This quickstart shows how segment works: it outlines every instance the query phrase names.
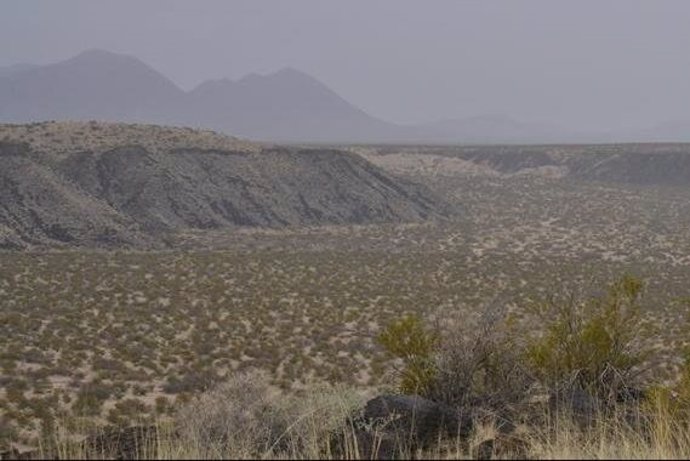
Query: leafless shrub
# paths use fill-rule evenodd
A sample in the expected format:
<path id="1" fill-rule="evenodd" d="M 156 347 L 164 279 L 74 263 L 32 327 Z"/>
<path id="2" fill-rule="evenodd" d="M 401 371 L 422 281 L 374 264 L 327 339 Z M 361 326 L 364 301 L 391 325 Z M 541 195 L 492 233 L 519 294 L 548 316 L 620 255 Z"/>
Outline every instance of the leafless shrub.
<path id="1" fill-rule="evenodd" d="M 442 332 L 440 346 L 437 358 L 437 372 L 434 386 L 430 396 L 435 399 L 459 408 L 474 408 L 499 409 L 522 400 L 533 381 L 526 371 L 521 359 L 522 343 L 511 327 L 505 304 L 495 301 L 484 309 L 476 321 L 467 318 L 446 320 L 440 328 Z"/>
<path id="2" fill-rule="evenodd" d="M 216 388 L 201 395 L 189 402 L 176 416 L 182 443 L 194 457 L 211 458 L 303 457 L 316 458 L 328 455 L 331 451 L 332 434 L 346 432 L 348 419 L 363 402 L 357 394 L 344 388 L 325 385 L 315 386 L 298 395 L 283 396 L 270 387 L 267 375 L 263 372 L 254 371 L 238 374 Z"/>
<path id="3" fill-rule="evenodd" d="M 195 398 L 178 413 L 177 420 L 182 439 L 202 458 L 221 458 L 232 452 L 239 457 L 252 457 L 267 452 L 276 440 L 286 429 L 285 423 L 272 404 L 271 391 L 265 376 L 259 372 L 249 372 L 236 375 L 213 390 L 204 393 Z"/>

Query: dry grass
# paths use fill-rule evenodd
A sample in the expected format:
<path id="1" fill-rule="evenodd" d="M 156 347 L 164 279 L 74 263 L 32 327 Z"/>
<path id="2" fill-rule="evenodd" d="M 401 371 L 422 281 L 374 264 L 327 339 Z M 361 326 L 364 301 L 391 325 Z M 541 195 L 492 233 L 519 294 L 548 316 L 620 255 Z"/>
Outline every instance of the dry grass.
<path id="1" fill-rule="evenodd" d="M 585 431 L 577 428 L 573 422 L 566 418 L 561 418 L 556 429 L 552 429 L 547 433 L 536 431 L 530 436 L 530 452 L 538 459 L 687 459 L 690 454 L 690 436 L 687 427 L 667 419 L 665 414 L 655 414 L 648 418 L 651 425 L 651 433 L 644 434 L 620 420 L 610 419 L 599 420 L 594 428 Z"/>
<path id="2" fill-rule="evenodd" d="M 136 450 L 136 457 L 147 459 L 373 459 L 377 453 L 363 453 L 348 419 L 363 402 L 362 397 L 351 389 L 334 387 L 315 388 L 299 396 L 279 395 L 270 390 L 262 374 L 240 374 L 224 386 L 200 396 L 180 411 L 178 429 L 169 422 L 157 422 L 157 437 Z M 509 436 L 502 436 L 491 420 L 480 422 L 468 440 L 444 440 L 430 447 L 412 452 L 401 446 L 399 451 L 404 458 L 429 459 L 470 459 L 490 455 L 495 459 L 685 459 L 690 458 L 690 433 L 686 422 L 672 417 L 660 406 L 644 412 L 640 409 L 634 418 L 620 414 L 601 416 L 590 426 L 583 426 L 565 412 L 554 416 L 542 409 L 541 425 L 521 425 Z M 113 459 L 118 453 L 105 450 L 96 451 L 58 431 L 50 443 L 58 450 L 50 452 L 44 444 L 39 452 L 48 457 L 57 455 L 63 459 Z M 344 434 L 345 444 L 339 448 L 333 442 L 334 433 Z M 489 440 L 494 442 L 487 451 L 486 445 Z"/>

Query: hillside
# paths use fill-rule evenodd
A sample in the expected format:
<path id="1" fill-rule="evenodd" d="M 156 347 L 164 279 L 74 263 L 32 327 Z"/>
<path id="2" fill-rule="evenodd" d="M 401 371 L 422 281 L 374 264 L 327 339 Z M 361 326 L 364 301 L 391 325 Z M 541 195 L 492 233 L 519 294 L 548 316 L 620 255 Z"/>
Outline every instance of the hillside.
<path id="1" fill-rule="evenodd" d="M 690 186 L 690 144 L 676 143 L 639 144 L 580 145 L 506 146 L 471 146 L 449 147 L 420 146 L 375 148 L 369 147 L 354 147 L 349 150 L 359 153 L 369 160 L 393 173 L 429 176 L 454 176 L 458 175 L 495 176 L 536 175 L 583 181 L 593 181 L 655 186 Z"/>
<path id="2" fill-rule="evenodd" d="M 357 155 L 334 150 L 302 149 L 263 146 L 212 133 L 179 128 L 101 123 L 54 123 L 0 126 L 0 248 L 18 248 L 36 246 L 165 246 L 165 236 L 182 230 L 232 228 L 238 226 L 279 228 L 289 226 L 315 226 L 327 224 L 357 224 L 418 221 L 452 216 L 454 210 L 424 187 L 392 176 Z"/>

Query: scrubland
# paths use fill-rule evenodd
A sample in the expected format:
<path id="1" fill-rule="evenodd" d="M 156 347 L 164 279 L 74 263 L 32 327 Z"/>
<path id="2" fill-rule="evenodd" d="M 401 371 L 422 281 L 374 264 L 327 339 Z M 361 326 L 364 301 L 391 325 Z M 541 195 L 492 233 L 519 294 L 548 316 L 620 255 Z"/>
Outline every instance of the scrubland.
<path id="1" fill-rule="evenodd" d="M 433 331 L 456 326 L 458 333 L 480 321 L 487 310 L 497 308 L 525 331 L 542 331 L 547 318 L 532 315 L 535 304 L 573 290 L 588 296 L 627 273 L 644 282 L 635 348 L 648 352 L 634 374 L 637 387 L 674 389 L 683 375 L 690 306 L 690 193 L 687 189 L 558 180 L 540 175 L 501 177 L 471 174 L 420 178 L 464 208 L 463 219 L 404 225 L 342 226 L 296 229 L 186 232 L 175 237 L 173 250 L 145 251 L 86 251 L 0 252 L 0 378 L 1 444 L 25 448 L 54 443 L 66 456 L 93 456 L 73 436 L 102 425 L 157 425 L 156 450 L 139 455 L 160 458 L 197 457 L 361 457 L 356 451 L 338 452 L 329 443 L 333 431 L 348 432 L 348 415 L 376 393 L 399 390 L 401 363 L 377 340 L 390 324 L 412 315 Z M 501 457 L 682 458 L 690 455 L 687 421 L 670 414 L 686 411 L 651 398 L 635 408 L 645 430 L 620 414 L 607 412 L 585 427 L 569 414 L 540 419 L 544 424 L 518 423 L 520 447 L 493 455 Z M 496 420 L 481 417 L 471 439 L 446 442 L 412 455 L 461 459 L 476 456 L 482 441 L 495 438 Z M 232 431 L 232 442 L 214 446 L 203 433 L 215 405 L 231 409 L 218 417 L 246 430 Z M 246 395 L 233 390 L 239 383 Z"/>

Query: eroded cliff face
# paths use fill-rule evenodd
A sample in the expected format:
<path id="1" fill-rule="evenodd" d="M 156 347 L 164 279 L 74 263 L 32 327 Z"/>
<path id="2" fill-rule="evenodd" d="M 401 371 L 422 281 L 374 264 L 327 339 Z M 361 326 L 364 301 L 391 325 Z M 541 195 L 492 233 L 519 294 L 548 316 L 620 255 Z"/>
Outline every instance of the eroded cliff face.
<path id="1" fill-rule="evenodd" d="M 0 142 L 0 247 L 11 248 L 37 246 L 144 247 L 165 245 L 165 234 L 190 229 L 214 229 L 241 226 L 279 228 L 289 226 L 314 226 L 330 224 L 360 224 L 417 221 L 448 218 L 458 213 L 457 209 L 445 202 L 423 186 L 397 178 L 356 155 L 336 150 L 283 148 L 277 147 L 245 150 L 197 149 L 189 146 L 154 149 L 128 144 L 124 138 L 121 146 L 83 151 L 76 142 L 70 151 L 63 150 L 58 154 L 19 142 Z"/>
<path id="2" fill-rule="evenodd" d="M 389 147 L 378 149 L 351 149 L 361 153 L 366 158 L 389 171 L 411 175 L 461 175 L 466 174 L 484 176 L 538 175 L 588 181 L 596 181 L 642 185 L 690 187 L 690 144 L 611 144 L 607 145 L 555 145 L 533 146 L 503 146 Z"/>

